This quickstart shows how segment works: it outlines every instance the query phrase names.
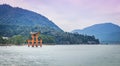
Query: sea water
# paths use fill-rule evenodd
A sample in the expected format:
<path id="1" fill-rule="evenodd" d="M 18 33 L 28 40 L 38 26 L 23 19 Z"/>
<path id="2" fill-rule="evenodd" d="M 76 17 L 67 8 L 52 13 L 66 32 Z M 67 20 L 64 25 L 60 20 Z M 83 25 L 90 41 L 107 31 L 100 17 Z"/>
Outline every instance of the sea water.
<path id="1" fill-rule="evenodd" d="M 0 66 L 120 66 L 120 45 L 43 45 L 42 49 L 41 47 L 35 47 L 19 46 L 0 46 Z"/>

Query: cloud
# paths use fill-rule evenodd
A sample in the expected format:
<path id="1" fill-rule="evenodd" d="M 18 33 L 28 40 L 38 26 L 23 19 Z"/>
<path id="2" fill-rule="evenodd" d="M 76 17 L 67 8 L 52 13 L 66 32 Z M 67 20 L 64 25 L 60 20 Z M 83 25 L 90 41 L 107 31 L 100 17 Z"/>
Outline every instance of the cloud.
<path id="1" fill-rule="evenodd" d="M 21 7 L 26 9 L 34 11 L 43 15 L 47 17 L 60 27 L 65 31 L 70 31 L 74 29 L 81 29 L 88 26 L 99 23 L 107 22 L 109 21 L 114 23 L 120 25 L 120 24 L 119 20 L 120 21 L 119 17 L 120 19 L 119 13 L 120 15 L 120 0 L 0 0 L 0 4 L 6 3 L 11 5 L 15 7 L 18 6 L 16 7 Z"/>

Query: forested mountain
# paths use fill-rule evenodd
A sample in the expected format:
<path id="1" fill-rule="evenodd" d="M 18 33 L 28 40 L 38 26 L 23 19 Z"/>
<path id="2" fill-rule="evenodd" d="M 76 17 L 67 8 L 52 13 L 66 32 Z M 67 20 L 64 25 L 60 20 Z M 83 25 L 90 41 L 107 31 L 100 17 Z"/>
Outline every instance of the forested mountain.
<path id="1" fill-rule="evenodd" d="M 7 42 L 9 43 L 13 43 L 17 44 L 17 42 L 20 42 L 19 40 L 21 40 L 21 43 L 22 42 L 25 42 L 23 41 L 22 40 L 25 40 L 29 38 L 30 36 L 30 32 L 40 32 L 41 34 L 41 36 L 39 36 L 43 39 L 43 43 L 47 43 L 60 44 L 76 44 L 91 43 L 92 41 L 92 45 L 94 43 L 99 44 L 99 40 L 97 39 L 93 36 L 82 35 L 78 34 L 74 34 L 65 32 L 62 30 L 56 25 L 54 23 L 44 16 L 31 11 L 27 10 L 17 7 L 12 7 L 8 5 L 5 4 L 1 5 L 0 6 L 0 34 L 1 36 L 12 38 Z M 4 42 L 0 41 L 3 43 L 6 43 Z M 20 39 L 18 40 L 16 39 Z"/>
<path id="2" fill-rule="evenodd" d="M 22 32 L 39 31 L 38 30 L 42 32 L 55 31 L 62 31 L 60 28 L 47 18 L 41 15 L 34 12 L 23 9 L 16 7 L 14 8 L 8 5 L 4 4 L 5 5 L 0 5 L 0 31 L 1 29 L 0 33 L 1 35 L 6 36 L 14 36 L 12 35 L 19 34 L 27 34 Z M 9 35 L 8 33 L 9 31 Z M 24 31 L 23 30 L 24 28 Z M 14 34 L 13 33 L 14 31 Z"/>
<path id="3" fill-rule="evenodd" d="M 76 33 L 76 32 L 80 34 L 94 35 L 96 36 L 96 38 L 100 39 L 100 42 L 103 43 L 114 43 L 112 44 L 116 43 L 119 44 L 120 42 L 120 26 L 116 25 L 112 23 L 105 23 L 101 24 L 97 24 L 86 28 L 82 30 L 77 29 L 79 30 L 73 30 L 72 32 Z"/>

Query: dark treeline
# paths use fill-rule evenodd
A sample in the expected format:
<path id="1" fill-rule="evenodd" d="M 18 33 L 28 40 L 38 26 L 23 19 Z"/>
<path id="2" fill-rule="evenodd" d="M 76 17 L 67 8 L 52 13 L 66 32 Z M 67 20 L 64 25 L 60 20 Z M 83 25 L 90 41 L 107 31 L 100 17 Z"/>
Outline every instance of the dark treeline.
<path id="1" fill-rule="evenodd" d="M 43 32 L 45 33 L 41 33 L 39 37 L 40 38 L 42 38 L 43 42 L 43 44 L 99 44 L 99 40 L 94 37 L 95 36 L 81 35 L 76 33 L 76 34 L 65 32 L 51 32 L 53 33 L 47 32 Z M 15 35 L 11 37 L 10 37 L 7 39 L 3 39 L 1 35 L 0 37 L 0 44 L 12 44 L 19 45 L 27 43 L 26 41 L 27 39 L 31 39 L 30 33 L 28 36 L 26 35 L 27 36 L 23 35 Z"/>
<path id="2" fill-rule="evenodd" d="M 43 43 L 49 43 L 62 44 L 99 44 L 99 40 L 97 39 L 93 36 L 83 35 L 75 33 L 63 32 L 58 32 L 54 33 L 50 33 L 52 34 L 48 33 L 43 33 L 41 36 L 42 40 L 43 38 Z M 47 38 L 48 41 L 46 41 Z M 47 36 L 46 37 L 46 35 L 47 35 Z M 49 42 L 49 40 L 50 40 L 50 41 Z"/>
<path id="3" fill-rule="evenodd" d="M 26 41 L 25 37 L 24 37 L 20 35 L 15 35 L 17 36 L 9 37 L 8 39 L 4 39 L 1 35 L 0 38 L 0 45 L 20 45 L 25 43 Z"/>

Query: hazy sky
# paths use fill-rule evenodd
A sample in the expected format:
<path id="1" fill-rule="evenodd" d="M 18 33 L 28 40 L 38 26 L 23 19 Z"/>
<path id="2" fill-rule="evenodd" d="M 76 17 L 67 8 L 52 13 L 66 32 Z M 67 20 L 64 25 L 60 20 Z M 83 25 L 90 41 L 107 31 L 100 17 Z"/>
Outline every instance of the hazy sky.
<path id="1" fill-rule="evenodd" d="M 51 20 L 61 28 L 65 31 L 70 31 L 76 29 L 82 29 L 88 26 L 95 24 L 109 22 L 113 22 L 115 24 L 120 25 L 120 0 L 0 0 L 0 4 L 9 4 L 14 7 L 20 7 L 26 9 L 31 10 L 35 12 L 39 13 L 45 16 Z"/>

